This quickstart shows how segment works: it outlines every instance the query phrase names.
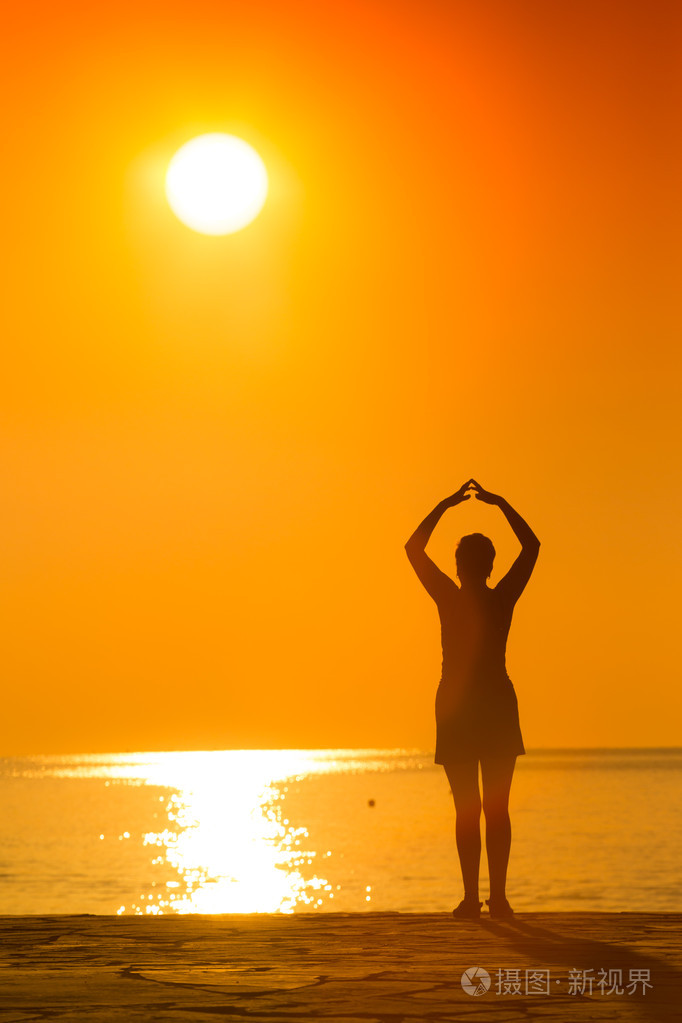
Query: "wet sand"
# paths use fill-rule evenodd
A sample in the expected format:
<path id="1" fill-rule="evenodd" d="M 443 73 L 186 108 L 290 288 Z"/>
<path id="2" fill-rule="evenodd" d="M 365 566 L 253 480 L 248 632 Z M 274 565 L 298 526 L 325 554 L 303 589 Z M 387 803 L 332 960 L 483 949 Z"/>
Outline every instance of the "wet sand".
<path id="1" fill-rule="evenodd" d="M 318 1019 L 324 1023 L 388 1023 L 467 1020 L 503 1022 L 521 1020 L 638 1020 L 655 1022 L 682 1019 L 682 913 L 519 913 L 513 922 L 493 921 L 484 915 L 480 922 L 456 921 L 448 914 L 365 913 L 361 914 L 324 913 L 199 916 L 0 916 L 0 1021 L 154 1021 L 297 1021 Z M 483 968 L 490 977 L 490 987 L 482 994 L 467 994 L 460 981 L 465 970 Z"/>

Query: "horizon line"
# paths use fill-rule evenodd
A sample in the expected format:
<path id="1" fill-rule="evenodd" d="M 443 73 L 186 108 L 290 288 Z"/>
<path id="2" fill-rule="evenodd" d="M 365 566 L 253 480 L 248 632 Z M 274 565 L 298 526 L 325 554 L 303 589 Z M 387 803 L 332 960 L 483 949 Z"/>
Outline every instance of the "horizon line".
<path id="1" fill-rule="evenodd" d="M 0 762 L 11 759 L 34 757 L 53 757 L 134 756 L 194 753 L 235 753 L 239 752 L 262 753 L 286 752 L 291 753 L 331 753 L 344 754 L 372 753 L 376 754 L 399 753 L 406 755 L 434 756 L 434 750 L 417 747 L 362 747 L 343 746 L 315 747 L 294 746 L 262 747 L 247 747 L 186 748 L 166 749 L 131 749 L 97 751 L 39 752 L 25 752 L 0 755 Z M 657 746 L 560 746 L 528 747 L 525 755 L 536 753 L 566 753 L 570 752 L 583 753 L 610 752 L 682 752 L 682 745 L 659 745 Z"/>

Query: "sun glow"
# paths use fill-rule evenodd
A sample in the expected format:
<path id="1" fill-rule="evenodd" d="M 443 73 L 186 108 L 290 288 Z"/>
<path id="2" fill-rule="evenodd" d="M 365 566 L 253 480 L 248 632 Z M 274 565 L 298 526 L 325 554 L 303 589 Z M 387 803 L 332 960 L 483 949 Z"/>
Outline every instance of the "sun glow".
<path id="1" fill-rule="evenodd" d="M 267 171 L 261 158 L 251 146 L 242 139 L 224 133 L 211 133 L 196 137 L 181 147 L 171 159 L 166 176 L 166 194 L 170 207 L 178 218 L 187 226 L 198 232 L 211 235 L 222 235 L 235 232 L 246 226 L 259 214 L 266 200 L 268 185 Z"/>

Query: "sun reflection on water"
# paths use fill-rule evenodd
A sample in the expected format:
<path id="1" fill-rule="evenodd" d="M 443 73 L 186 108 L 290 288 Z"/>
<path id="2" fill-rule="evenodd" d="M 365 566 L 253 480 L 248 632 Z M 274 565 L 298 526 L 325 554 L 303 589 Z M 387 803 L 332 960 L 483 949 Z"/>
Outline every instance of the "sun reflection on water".
<path id="1" fill-rule="evenodd" d="M 331 885 L 312 871 L 317 852 L 304 848 L 308 829 L 292 826 L 283 815 L 282 804 L 286 778 L 301 778 L 311 770 L 310 757 L 295 751 L 233 751 L 221 753 L 158 754 L 147 765 L 147 784 L 180 784 L 166 805 L 169 827 L 144 835 L 144 845 L 159 849 L 153 864 L 172 868 L 177 877 L 142 895 L 139 903 L 119 908 L 119 913 L 210 913 L 293 912 L 296 904 L 313 908 L 331 895 Z"/>
<path id="2" fill-rule="evenodd" d="M 131 907 L 136 911 L 151 913 L 167 910 L 178 913 L 292 912 L 296 903 L 315 904 L 317 891 L 331 889 L 325 879 L 304 875 L 301 868 L 312 863 L 316 855 L 315 851 L 305 851 L 301 846 L 308 833 L 305 828 L 294 828 L 282 820 L 278 788 L 261 782 L 256 775 L 241 775 L 238 789 L 226 792 L 224 785 L 209 777 L 204 785 L 172 795 L 167 806 L 168 818 L 177 828 L 145 834 L 144 845 L 159 847 L 162 860 L 174 868 L 181 880 L 166 883 L 166 892 L 148 895 L 146 905 Z"/>

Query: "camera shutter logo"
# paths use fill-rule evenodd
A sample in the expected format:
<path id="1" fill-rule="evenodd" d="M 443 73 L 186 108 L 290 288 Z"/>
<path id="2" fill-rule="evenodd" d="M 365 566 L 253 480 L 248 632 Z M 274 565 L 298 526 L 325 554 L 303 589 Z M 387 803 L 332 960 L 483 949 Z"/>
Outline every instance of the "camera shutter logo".
<path id="1" fill-rule="evenodd" d="M 490 976 L 485 969 L 478 967 L 473 967 L 468 969 L 462 974 L 461 983 L 463 990 L 468 994 L 474 996 L 485 994 L 489 989 L 491 985 L 491 981 Z"/>

